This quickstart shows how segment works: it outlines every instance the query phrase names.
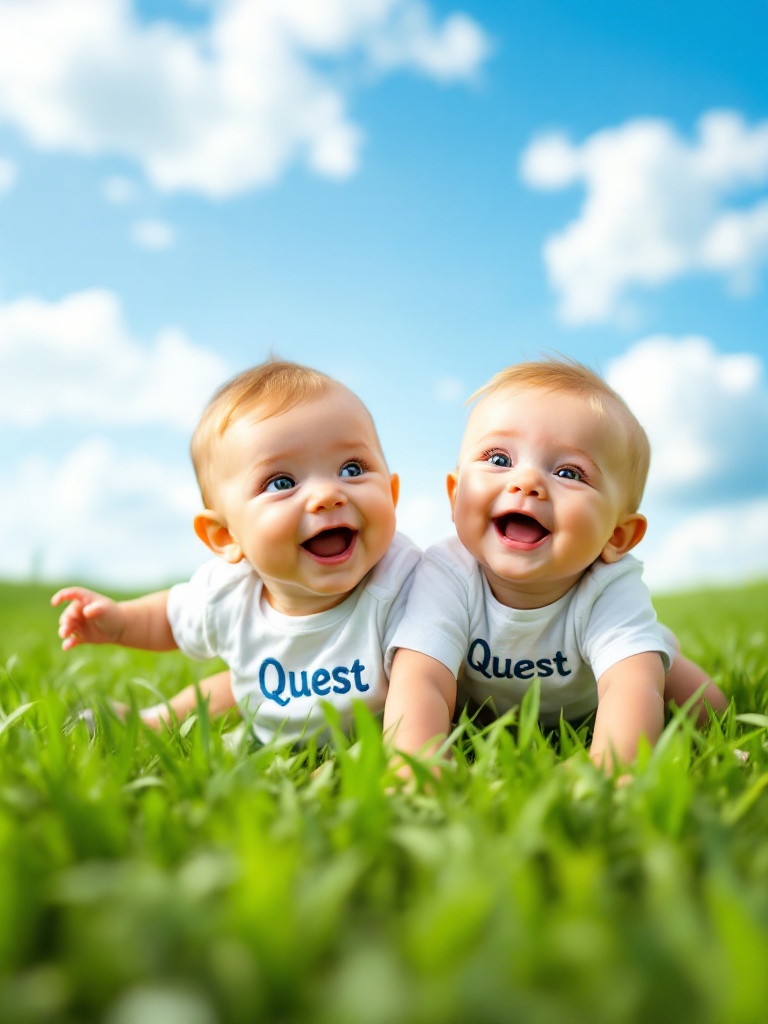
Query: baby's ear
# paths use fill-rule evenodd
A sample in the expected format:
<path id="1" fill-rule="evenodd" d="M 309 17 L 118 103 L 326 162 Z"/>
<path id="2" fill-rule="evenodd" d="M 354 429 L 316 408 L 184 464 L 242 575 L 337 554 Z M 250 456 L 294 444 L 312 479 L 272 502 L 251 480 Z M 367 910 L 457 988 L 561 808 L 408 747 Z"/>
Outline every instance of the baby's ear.
<path id="1" fill-rule="evenodd" d="M 194 528 L 197 535 L 216 555 L 233 564 L 242 560 L 244 556 L 242 549 L 215 511 L 205 509 L 194 518 Z"/>
<path id="2" fill-rule="evenodd" d="M 400 483 L 398 474 L 394 473 L 390 475 L 390 484 L 392 497 L 394 506 L 396 507 L 398 502 L 400 489 Z"/>
<path id="3" fill-rule="evenodd" d="M 645 534 L 647 527 L 647 519 L 639 513 L 632 513 L 624 516 L 620 519 L 607 543 L 601 553 L 601 559 L 607 563 L 616 562 L 638 544 Z"/>
<path id="4" fill-rule="evenodd" d="M 446 486 L 451 508 L 452 520 L 454 517 L 454 512 L 457 488 L 458 484 L 458 474 L 455 470 L 447 474 L 446 481 Z"/>

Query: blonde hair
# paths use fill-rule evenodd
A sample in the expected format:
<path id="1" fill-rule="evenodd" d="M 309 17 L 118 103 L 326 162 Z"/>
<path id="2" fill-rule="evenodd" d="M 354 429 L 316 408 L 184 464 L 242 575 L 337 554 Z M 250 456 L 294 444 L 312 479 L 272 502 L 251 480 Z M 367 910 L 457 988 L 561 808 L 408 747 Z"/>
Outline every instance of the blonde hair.
<path id="1" fill-rule="evenodd" d="M 210 472 L 212 451 L 230 427 L 242 418 L 258 409 L 261 417 L 266 418 L 280 414 L 303 402 L 315 399 L 344 386 L 322 372 L 296 363 L 274 359 L 270 359 L 233 377 L 216 391 L 202 415 L 191 439 L 190 452 L 203 502 L 208 508 L 211 486 Z"/>
<path id="2" fill-rule="evenodd" d="M 605 419 L 612 417 L 622 425 L 624 436 L 625 456 L 623 462 L 626 490 L 626 511 L 635 512 L 639 508 L 645 486 L 650 462 L 650 446 L 646 433 L 623 399 L 595 372 L 568 357 L 558 356 L 542 360 L 516 364 L 501 370 L 469 398 L 468 403 L 483 399 L 503 389 L 523 390 L 529 388 L 536 388 L 554 393 L 570 394 L 583 399 L 594 413 Z"/>

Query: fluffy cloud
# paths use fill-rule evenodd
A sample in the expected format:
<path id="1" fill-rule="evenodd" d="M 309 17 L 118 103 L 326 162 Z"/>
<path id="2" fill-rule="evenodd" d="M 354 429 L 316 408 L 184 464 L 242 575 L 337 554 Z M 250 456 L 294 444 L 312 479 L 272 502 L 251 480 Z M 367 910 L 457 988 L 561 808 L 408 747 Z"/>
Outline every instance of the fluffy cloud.
<path id="1" fill-rule="evenodd" d="M 645 579 L 654 591 L 686 589 L 701 585 L 723 585 L 768 577 L 768 546 L 765 542 L 766 524 L 768 520 L 768 499 L 757 499 L 704 510 L 683 517 L 665 531 L 657 543 L 644 541 L 639 553 L 645 564 Z"/>
<path id="2" fill-rule="evenodd" d="M 765 530 L 768 519 L 768 479 L 763 469 L 768 442 L 768 384 L 762 359 L 751 353 L 721 354 L 707 338 L 653 336 L 640 341 L 608 366 L 607 379 L 623 396 L 645 427 L 652 445 L 651 467 L 643 508 L 649 520 L 649 532 L 638 553 L 645 562 L 647 580 L 653 589 L 679 589 L 707 583 L 718 584 L 768 575 L 768 547 L 765 543 Z"/>
<path id="3" fill-rule="evenodd" d="M 443 488 L 443 493 L 420 493 L 406 488 L 398 504 L 397 513 L 398 530 L 408 536 L 421 547 L 425 548 L 453 532 L 449 503 Z"/>
<path id="4" fill-rule="evenodd" d="M 178 468 L 121 452 L 105 441 L 93 439 L 76 448 L 57 464 L 41 459 L 28 459 L 0 478 L 4 494 L 14 494 L 14 500 L 0 503 L 0 531 L 15 541 L 0 550 L 0 576 L 25 578 L 32 574 L 40 578 L 71 582 L 92 582 L 99 585 L 148 587 L 187 577 L 206 557 L 206 551 L 194 535 L 191 523 L 200 502 L 191 467 Z"/>
<path id="5" fill-rule="evenodd" d="M 0 0 L 0 119 L 16 125 L 37 147 L 90 154 L 115 153 L 135 160 L 157 189 L 189 190 L 220 198 L 274 181 L 291 161 L 302 161 L 319 174 L 342 179 L 357 170 L 362 135 L 346 110 L 350 76 L 335 76 L 333 66 L 360 56 L 378 74 L 405 66 L 439 81 L 471 79 L 488 54 L 489 45 L 479 25 L 458 13 L 436 22 L 422 0 L 222 0 L 210 6 L 209 22 L 193 29 L 170 21 L 142 22 L 127 0 Z"/>
<path id="6" fill-rule="evenodd" d="M 748 293 L 756 286 L 759 268 L 768 258 L 768 199 L 757 203 L 750 209 L 743 211 L 734 211 L 722 214 L 713 224 L 702 240 L 700 257 L 702 266 L 710 270 L 725 273 L 734 294 Z"/>
<path id="7" fill-rule="evenodd" d="M 763 363 L 757 355 L 749 353 L 720 354 L 708 339 L 701 337 L 672 338 L 660 335 L 643 339 L 609 365 L 607 378 L 630 406 L 649 434 L 653 455 L 647 490 L 649 502 L 667 505 L 696 502 L 702 505 L 713 505 L 768 493 L 768 479 L 761 469 L 768 446 L 768 384 Z"/>
<path id="8" fill-rule="evenodd" d="M 226 364 L 217 354 L 193 344 L 181 331 L 169 328 L 159 333 L 149 348 L 132 337 L 124 322 L 118 300 L 110 292 L 94 290 L 71 295 L 55 303 L 27 297 L 0 307 L 0 421 L 29 428 L 61 417 L 94 426 L 156 423 L 187 431 L 191 429 L 210 395 L 229 373 Z"/>
<path id="9" fill-rule="evenodd" d="M 736 112 L 712 111 L 699 119 L 697 137 L 689 142 L 664 120 L 640 119 L 597 132 L 578 146 L 558 132 L 536 139 L 522 156 L 521 177 L 534 188 L 554 190 L 582 182 L 587 193 L 578 218 L 546 242 L 544 256 L 551 283 L 560 296 L 559 312 L 564 321 L 572 324 L 604 321 L 622 315 L 625 292 L 633 286 L 654 287 L 691 272 L 721 273 L 733 291 L 741 294 L 753 286 L 768 255 L 768 200 L 749 198 L 749 193 L 768 184 L 768 120 L 750 127 Z M 726 207 L 729 198 L 740 191 L 747 199 L 736 209 Z"/>

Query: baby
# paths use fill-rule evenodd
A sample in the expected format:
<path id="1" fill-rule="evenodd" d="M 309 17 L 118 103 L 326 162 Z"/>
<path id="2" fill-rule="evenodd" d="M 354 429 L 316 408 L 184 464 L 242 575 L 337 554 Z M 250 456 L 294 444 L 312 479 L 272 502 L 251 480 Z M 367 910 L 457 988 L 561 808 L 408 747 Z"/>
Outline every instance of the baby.
<path id="1" fill-rule="evenodd" d="M 634 759 L 641 735 L 654 744 L 663 728 L 665 700 L 681 705 L 699 692 L 695 711 L 706 718 L 705 700 L 718 712 L 728 705 L 723 694 L 695 664 L 678 655 L 673 637 L 659 628 L 638 560 L 628 554 L 646 533 L 646 519 L 638 512 L 651 456 L 646 434 L 621 398 L 598 376 L 576 363 L 562 359 L 516 365 L 502 371 L 472 397 L 478 400 L 469 418 L 456 471 L 448 474 L 448 492 L 458 536 L 433 546 L 425 553 L 393 642 L 396 649 L 383 725 L 400 751 L 413 754 L 447 735 L 457 699 L 457 683 L 476 705 L 490 701 L 498 714 L 518 704 L 534 679 L 540 680 L 542 724 L 555 727 L 561 717 L 575 721 L 596 711 L 590 757 L 608 770 Z"/>
<path id="2" fill-rule="evenodd" d="M 213 716 L 237 705 L 264 743 L 276 735 L 291 741 L 323 725 L 322 701 L 335 705 L 347 725 L 356 699 L 376 713 L 383 708 L 388 681 L 384 656 L 402 612 L 420 550 L 394 531 L 399 478 L 389 472 L 370 413 L 348 388 L 320 372 L 289 362 L 269 361 L 234 377 L 215 394 L 194 432 L 191 451 L 204 508 L 194 519 L 195 532 L 217 557 L 202 566 L 187 583 L 133 600 L 117 602 L 81 587 L 67 587 L 52 597 L 53 605 L 70 602 L 60 617 L 59 633 L 66 651 L 82 643 L 110 643 L 161 651 L 177 647 L 195 659 L 221 657 L 231 669 L 199 684 Z M 145 720 L 154 725 L 172 715 L 180 719 L 197 706 L 197 688 L 191 685 L 163 705 L 144 711 Z"/>

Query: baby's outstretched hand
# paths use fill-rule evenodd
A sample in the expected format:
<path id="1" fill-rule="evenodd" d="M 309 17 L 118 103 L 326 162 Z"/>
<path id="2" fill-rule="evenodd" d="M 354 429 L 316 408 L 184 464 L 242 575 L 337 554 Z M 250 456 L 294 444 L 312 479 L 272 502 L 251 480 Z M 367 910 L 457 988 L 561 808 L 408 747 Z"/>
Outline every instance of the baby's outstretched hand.
<path id="1" fill-rule="evenodd" d="M 109 643 L 119 643 L 124 624 L 122 611 L 118 603 L 105 596 L 81 587 L 68 587 L 60 590 L 51 597 L 51 605 L 56 606 L 69 602 L 60 615 L 58 634 L 62 641 L 62 649 L 66 651 L 84 643 L 98 644 Z"/>

